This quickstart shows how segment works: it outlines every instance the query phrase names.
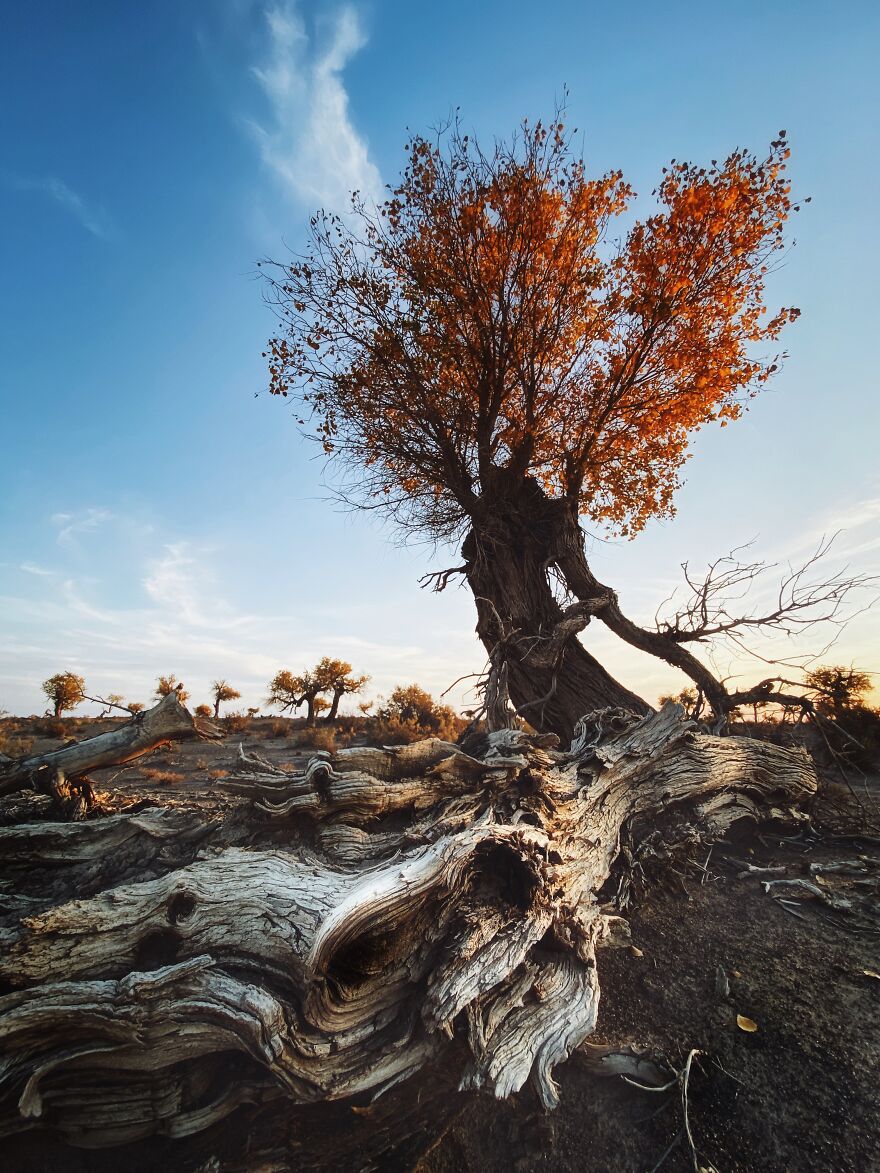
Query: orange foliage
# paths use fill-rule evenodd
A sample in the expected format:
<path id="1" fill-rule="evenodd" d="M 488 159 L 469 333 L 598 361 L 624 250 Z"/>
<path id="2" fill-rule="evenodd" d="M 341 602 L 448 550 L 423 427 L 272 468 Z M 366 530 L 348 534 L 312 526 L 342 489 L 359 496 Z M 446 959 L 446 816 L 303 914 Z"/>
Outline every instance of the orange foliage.
<path id="1" fill-rule="evenodd" d="M 477 513 L 498 469 L 539 480 L 547 495 L 575 500 L 581 513 L 623 534 L 634 534 L 654 515 L 669 515 L 691 433 L 710 420 L 727 424 L 776 369 L 779 359 L 762 351 L 800 311 L 785 308 L 769 316 L 764 305 L 765 279 L 793 204 L 784 170 L 789 151 L 782 131 L 763 161 L 741 149 L 707 168 L 672 162 L 656 190 L 658 209 L 613 245 L 608 232 L 635 195 L 619 171 L 590 178 L 559 121 L 548 126 L 524 124 L 520 135 L 487 155 L 455 127 L 436 143 L 414 137 L 400 184 L 378 212 L 353 199 L 353 227 L 323 212 L 312 218 L 310 253 L 288 265 L 268 265 L 269 294 L 287 328 L 269 344 L 270 389 L 301 401 L 326 451 L 347 458 L 366 478 L 366 494 L 406 522 L 449 534 Z"/>

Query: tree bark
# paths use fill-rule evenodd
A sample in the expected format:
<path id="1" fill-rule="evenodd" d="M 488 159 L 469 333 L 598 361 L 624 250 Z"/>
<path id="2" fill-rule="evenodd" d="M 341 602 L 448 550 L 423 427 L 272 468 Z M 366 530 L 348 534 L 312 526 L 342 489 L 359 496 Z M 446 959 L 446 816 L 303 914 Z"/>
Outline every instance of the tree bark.
<path id="1" fill-rule="evenodd" d="M 198 1137 L 228 1120 L 232 1136 L 244 1127 L 238 1110 L 260 1114 L 274 1158 L 293 1160 L 290 1114 L 379 1094 L 424 1071 L 445 1088 L 484 1088 L 503 1098 L 530 1081 L 547 1108 L 558 1100 L 553 1072 L 595 1029 L 599 1005 L 596 951 L 627 941 L 621 910 L 632 893 L 632 873 L 622 857 L 661 860 L 723 835 L 739 820 L 792 816 L 817 785 L 807 755 L 755 741 L 702 735 L 672 704 L 647 717 L 608 709 L 581 719 L 570 751 L 560 752 L 556 737 L 508 729 L 484 736 L 470 751 L 435 739 L 392 749 L 350 749 L 314 757 L 302 773 L 288 773 L 246 753 L 225 784 L 232 805 L 226 819 L 171 836 L 175 857 L 155 849 L 171 829 L 161 812 L 137 812 L 72 826 L 0 828 L 0 858 L 17 883 L 0 907 L 0 980 L 8 991 L 0 1000 L 0 1136 L 40 1127 L 86 1147 L 133 1145 L 153 1136 Z"/>
<path id="2" fill-rule="evenodd" d="M 537 730 L 554 732 L 567 742 L 585 710 L 619 706 L 643 714 L 650 711 L 650 705 L 615 679 L 574 636 L 587 622 L 568 618 L 549 585 L 548 572 L 569 542 L 572 522 L 579 541 L 583 538 L 566 502 L 548 499 L 534 482 L 527 479 L 496 489 L 462 546 L 467 580 L 475 598 L 478 616 L 477 633 L 495 667 L 508 664 L 507 688 L 515 709 Z M 544 654 L 562 623 L 569 629 L 551 657 Z"/>

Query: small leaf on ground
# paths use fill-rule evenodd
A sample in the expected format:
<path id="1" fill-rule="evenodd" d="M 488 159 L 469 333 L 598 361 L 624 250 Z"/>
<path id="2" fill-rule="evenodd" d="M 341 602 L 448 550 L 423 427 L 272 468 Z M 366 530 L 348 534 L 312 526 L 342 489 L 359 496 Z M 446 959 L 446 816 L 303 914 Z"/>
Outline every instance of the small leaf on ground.
<path id="1" fill-rule="evenodd" d="M 758 1024 L 752 1019 L 742 1015 L 737 1015 L 736 1019 L 737 1025 L 741 1030 L 750 1033 L 756 1033 L 759 1029 Z"/>

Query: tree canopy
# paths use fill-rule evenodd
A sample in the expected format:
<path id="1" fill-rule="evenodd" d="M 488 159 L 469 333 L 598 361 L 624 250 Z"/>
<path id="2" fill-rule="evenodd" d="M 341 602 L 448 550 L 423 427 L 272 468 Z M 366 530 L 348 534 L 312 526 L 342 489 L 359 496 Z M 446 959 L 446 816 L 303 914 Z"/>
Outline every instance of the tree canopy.
<path id="1" fill-rule="evenodd" d="M 269 295 L 283 326 L 269 346 L 270 390 L 298 401 L 300 422 L 357 472 L 360 503 L 389 509 L 398 521 L 443 537 L 459 533 L 492 494 L 499 471 L 534 478 L 547 495 L 573 502 L 580 513 L 623 534 L 635 534 L 651 516 L 669 514 L 692 431 L 713 420 L 726 424 L 777 368 L 776 340 L 797 309 L 765 310 L 765 280 L 793 204 L 785 169 L 789 149 L 782 131 L 763 160 L 742 149 L 706 167 L 674 161 L 660 177 L 654 211 L 616 239 L 611 229 L 631 207 L 635 193 L 619 171 L 592 176 L 560 121 L 530 125 L 486 153 L 455 124 L 433 142 L 413 136 L 401 181 L 378 211 L 355 199 L 350 221 L 322 212 L 312 218 L 308 250 L 288 263 L 265 264 Z"/>
<path id="2" fill-rule="evenodd" d="M 228 683 L 224 678 L 213 682 L 211 687 L 211 691 L 214 703 L 213 715 L 215 718 L 219 717 L 219 711 L 221 703 L 240 698 L 241 693 Z"/>
<path id="3" fill-rule="evenodd" d="M 85 679 L 69 670 L 52 676 L 42 683 L 41 688 L 53 707 L 53 715 L 58 718 L 63 712 L 71 710 L 84 700 Z"/>

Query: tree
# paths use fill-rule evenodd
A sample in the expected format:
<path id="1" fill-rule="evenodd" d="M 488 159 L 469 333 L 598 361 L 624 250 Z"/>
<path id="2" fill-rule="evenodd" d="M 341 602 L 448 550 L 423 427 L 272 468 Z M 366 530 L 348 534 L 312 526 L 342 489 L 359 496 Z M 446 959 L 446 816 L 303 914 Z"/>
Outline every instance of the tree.
<path id="1" fill-rule="evenodd" d="M 217 715 L 216 711 L 212 709 L 211 705 L 205 703 L 201 703 L 194 709 L 194 715 L 203 718 L 210 718 L 212 715 L 216 717 Z"/>
<path id="2" fill-rule="evenodd" d="M 295 676 L 288 670 L 280 670 L 270 683 L 266 704 L 289 712 L 306 704 L 308 724 L 313 724 L 315 715 L 315 703 L 319 693 L 324 690 L 324 686 L 313 672 L 307 671 Z"/>
<path id="3" fill-rule="evenodd" d="M 73 710 L 84 698 L 85 685 L 84 678 L 70 671 L 66 671 L 52 676 L 42 683 L 41 688 L 53 707 L 53 717 L 60 717 L 63 712 Z"/>
<path id="4" fill-rule="evenodd" d="M 177 692 L 178 698 L 183 705 L 189 697 L 189 693 L 185 690 L 183 684 L 179 682 L 174 674 L 157 677 L 157 684 L 153 694 L 156 698 L 161 699 L 173 692 Z"/>
<path id="5" fill-rule="evenodd" d="M 808 688 L 818 694 L 816 706 L 820 713 L 839 721 L 847 712 L 864 705 L 864 701 L 872 686 L 871 675 L 853 668 L 836 665 L 818 667 L 806 673 L 805 681 Z"/>
<path id="6" fill-rule="evenodd" d="M 287 669 L 280 669 L 268 684 L 269 691 L 265 701 L 266 706 L 277 708 L 284 712 L 291 712 L 302 703 L 302 689 L 304 682 L 303 676 L 296 676 Z"/>
<path id="7" fill-rule="evenodd" d="M 270 683 L 266 704 L 284 711 L 291 711 L 305 704 L 307 708 L 307 722 L 312 725 L 318 712 L 328 710 L 328 721 L 336 718 L 340 698 L 346 694 L 359 692 L 369 680 L 369 676 L 357 677 L 352 675 L 352 666 L 345 661 L 323 657 L 314 668 L 296 676 L 286 669 L 280 670 Z M 322 693 L 332 693 L 332 701 L 318 705 L 318 699 Z"/>
<path id="8" fill-rule="evenodd" d="M 212 694 L 214 701 L 213 715 L 215 719 L 219 718 L 220 703 L 240 698 L 241 694 L 228 683 L 225 679 L 221 679 L 212 683 Z"/>
<path id="9" fill-rule="evenodd" d="M 314 677 L 320 687 L 320 691 L 332 693 L 332 697 L 326 719 L 331 722 L 336 719 L 341 698 L 345 695 L 356 694 L 362 691 L 371 678 L 367 675 L 355 676 L 351 664 L 343 660 L 323 657 L 318 663 L 313 671 Z"/>
<path id="10" fill-rule="evenodd" d="M 308 250 L 288 263 L 266 262 L 267 296 L 284 327 L 269 345 L 270 391 L 295 400 L 301 422 L 349 476 L 338 487 L 345 500 L 387 513 L 402 526 L 437 540 L 462 539 L 463 564 L 431 576 L 439 590 L 456 574 L 464 574 L 477 602 L 478 631 L 496 675 L 506 665 L 509 695 L 531 724 L 569 736 L 585 709 L 616 705 L 646 712 L 647 704 L 611 677 L 575 638 L 594 616 L 635 646 L 683 669 L 719 716 L 734 706 L 726 688 L 684 645 L 702 640 L 702 630 L 641 629 L 622 613 L 616 594 L 593 576 L 586 557 L 580 518 L 632 537 L 653 517 L 670 516 L 692 432 L 709 423 L 728 424 L 777 369 L 781 357 L 760 357 L 800 311 L 764 312 L 764 284 L 793 204 L 785 171 L 789 149 L 782 131 L 763 160 L 741 149 L 708 168 L 676 161 L 662 172 L 655 209 L 616 245 L 609 243 L 613 223 L 631 205 L 633 192 L 619 171 L 591 177 L 558 119 L 548 126 L 524 124 L 520 135 L 485 152 L 455 125 L 434 143 L 414 136 L 401 182 L 376 213 L 354 198 L 353 224 L 322 212 L 312 218 Z"/>
<path id="11" fill-rule="evenodd" d="M 140 702 L 131 702 L 126 706 L 132 714 L 136 715 L 141 712 L 144 711 L 145 707 L 144 703 Z"/>
<path id="12" fill-rule="evenodd" d="M 319 1168 L 380 1164 L 407 1128 L 423 1132 L 422 1095 L 449 1105 L 449 1089 L 484 1087 L 505 1098 L 531 1082 L 546 1108 L 558 1101 L 553 1072 L 597 1027 L 603 949 L 628 943 L 624 917 L 666 862 L 700 858 L 699 841 L 718 842 L 745 819 L 781 818 L 817 793 L 816 771 L 804 753 L 755 738 L 717 737 L 682 721 L 673 705 L 654 712 L 605 672 L 576 639 L 594 615 L 633 643 L 687 669 L 701 699 L 723 715 L 734 698 L 682 644 L 773 621 L 773 612 L 731 621 L 716 592 L 750 570 L 721 560 L 671 619 L 651 631 L 634 626 L 588 568 L 580 518 L 635 533 L 649 516 L 668 512 L 690 431 L 714 418 L 725 423 L 768 373 L 749 348 L 776 336 L 782 319 L 762 322 L 762 280 L 790 206 L 780 140 L 763 164 L 740 152 L 712 170 L 675 167 L 661 183 L 661 208 L 609 252 L 602 236 L 630 194 L 619 174 L 589 181 L 556 122 L 486 156 L 455 132 L 447 155 L 417 139 L 402 187 L 356 239 L 343 225 L 317 216 L 313 257 L 285 267 L 273 289 L 289 334 L 272 345 L 273 389 L 308 405 L 325 446 L 366 479 L 370 503 L 434 538 L 463 537 L 464 565 L 435 575 L 437 587 L 464 573 L 477 601 L 479 632 L 489 652 L 492 720 L 452 746 L 440 738 L 386 748 L 352 746 L 286 768 L 244 751 L 219 787 L 250 800 L 229 810 L 145 811 L 137 804 L 62 837 L 35 823 L 15 838 L 36 872 L 62 848 L 71 865 L 45 906 L 14 892 L 1 910 L 0 979 L 15 991 L 4 1001 L 0 1061 L 14 1078 L 4 1128 L 118 1145 L 212 1129 L 193 1149 L 244 1142 L 243 1168 L 255 1159 L 285 1167 L 308 1129 L 320 1138 Z M 297 677 L 282 669 L 271 682 L 269 703 L 288 711 L 308 702 L 310 720 L 324 699 L 318 667 Z M 406 720 L 442 717 L 442 708 L 417 685 L 395 690 L 385 709 Z M 363 1122 L 372 1147 L 336 1159 L 333 1103 L 346 1105 L 344 1130 Z M 642 1056 L 597 1050 L 598 1065 L 643 1080 Z M 9 793 L 34 781 L 34 763 L 0 764 Z M 816 597 L 793 581 L 787 613 L 801 614 Z M 126 746 L 142 732 L 135 721 L 113 732 Z M 367 1114 L 349 1109 L 392 1088 Z M 531 727 L 506 712 L 508 692 Z M 408 1102 L 394 1098 L 421 1077 Z"/>

